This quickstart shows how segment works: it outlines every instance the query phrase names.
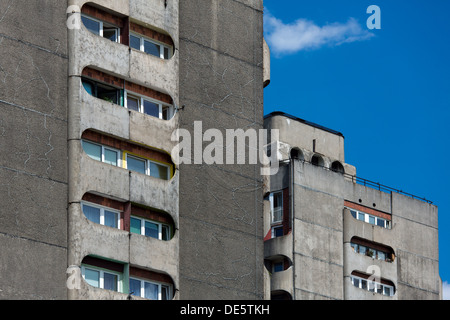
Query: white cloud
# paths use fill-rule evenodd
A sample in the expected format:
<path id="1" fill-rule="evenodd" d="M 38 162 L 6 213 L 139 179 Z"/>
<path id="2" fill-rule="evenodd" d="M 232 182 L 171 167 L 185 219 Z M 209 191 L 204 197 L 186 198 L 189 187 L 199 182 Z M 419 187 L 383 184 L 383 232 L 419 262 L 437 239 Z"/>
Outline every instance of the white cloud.
<path id="1" fill-rule="evenodd" d="M 360 25 L 355 18 L 351 18 L 345 23 L 335 23 L 319 26 L 313 22 L 305 19 L 299 19 L 292 23 L 288 24 L 273 16 L 266 10 L 264 19 L 265 37 L 271 49 L 277 55 L 295 53 L 304 50 L 318 49 L 323 46 L 335 46 L 350 42 L 366 40 L 370 38 L 374 35 Z"/>
<path id="2" fill-rule="evenodd" d="M 446 280 L 444 283 L 443 281 L 443 299 L 446 300 L 450 300 L 450 282 L 449 284 Z"/>

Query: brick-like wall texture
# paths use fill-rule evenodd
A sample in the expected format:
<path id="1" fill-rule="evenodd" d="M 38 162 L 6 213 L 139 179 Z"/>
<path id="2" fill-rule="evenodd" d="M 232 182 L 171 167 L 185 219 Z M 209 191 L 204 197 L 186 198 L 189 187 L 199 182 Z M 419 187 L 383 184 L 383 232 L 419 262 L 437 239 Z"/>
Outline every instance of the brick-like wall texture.
<path id="1" fill-rule="evenodd" d="M 0 299 L 66 299 L 67 239 L 67 69 L 68 62 L 66 17 L 67 1 L 53 0 L 44 1 L 6 0 L 0 2 L 0 270 Z"/>

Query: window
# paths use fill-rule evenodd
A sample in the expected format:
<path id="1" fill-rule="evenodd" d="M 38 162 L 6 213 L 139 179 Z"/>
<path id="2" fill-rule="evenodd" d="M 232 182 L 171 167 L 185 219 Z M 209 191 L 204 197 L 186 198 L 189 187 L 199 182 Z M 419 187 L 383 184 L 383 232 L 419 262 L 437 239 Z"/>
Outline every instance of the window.
<path id="1" fill-rule="evenodd" d="M 125 107 L 131 110 L 137 111 L 157 118 L 165 120 L 169 120 L 173 115 L 173 110 L 172 106 L 168 105 L 156 100 L 136 95 L 126 92 Z"/>
<path id="2" fill-rule="evenodd" d="M 171 286 L 166 284 L 148 281 L 135 278 L 130 278 L 130 294 L 136 296 L 152 300 L 170 300 Z"/>
<path id="3" fill-rule="evenodd" d="M 275 193 L 271 193 L 270 195 L 271 209 L 271 220 L 272 224 L 282 222 L 283 215 L 282 192 L 277 192 Z"/>
<path id="4" fill-rule="evenodd" d="M 171 236 L 170 226 L 165 224 L 136 217 L 131 217 L 130 222 L 130 232 L 137 234 L 143 235 L 160 240 L 169 241 Z"/>
<path id="5" fill-rule="evenodd" d="M 273 273 L 278 272 L 284 271 L 284 265 L 283 261 L 278 261 L 273 263 Z"/>
<path id="6" fill-rule="evenodd" d="M 109 290 L 120 292 L 121 288 L 121 274 L 111 271 L 92 266 L 86 265 L 82 265 L 82 276 L 85 281 L 90 285 L 94 287 Z"/>
<path id="7" fill-rule="evenodd" d="M 82 208 L 83 212 L 87 218 L 89 220 L 95 223 L 103 225 L 114 228 L 120 228 L 120 213 L 121 212 L 114 210 L 94 204 L 85 202 L 82 202 Z"/>
<path id="8" fill-rule="evenodd" d="M 82 18 L 83 23 L 88 30 L 93 33 L 100 36 L 108 39 L 114 42 L 119 42 L 120 29 L 118 27 L 106 22 L 90 17 L 86 15 L 82 14 L 81 18 Z"/>
<path id="9" fill-rule="evenodd" d="M 386 261 L 391 261 L 391 260 L 387 258 L 391 255 L 387 252 L 386 251 L 378 250 L 359 244 L 351 243 L 351 247 L 352 247 L 354 252 L 357 253 L 365 255 L 375 259 Z"/>
<path id="10" fill-rule="evenodd" d="M 123 95 L 123 90 L 119 89 L 115 87 L 97 82 L 84 78 L 83 77 L 82 82 L 83 86 L 86 91 L 93 96 L 98 98 L 115 104 L 122 105 Z"/>
<path id="11" fill-rule="evenodd" d="M 374 281 L 355 276 L 351 276 L 351 280 L 353 285 L 358 288 L 370 291 L 371 292 L 382 294 L 386 296 L 393 296 L 394 294 L 394 287 L 390 285 L 384 284 Z"/>
<path id="12" fill-rule="evenodd" d="M 116 166 L 119 166 L 120 155 L 120 151 L 115 149 L 98 144 L 86 141 L 87 140 L 82 140 L 82 146 L 87 155 L 93 159 L 102 162 Z"/>
<path id="13" fill-rule="evenodd" d="M 356 219 L 363 221 L 367 223 L 385 228 L 390 229 L 391 224 L 389 220 L 376 216 L 372 215 L 352 209 L 349 208 L 350 211 L 352 216 Z"/>
<path id="14" fill-rule="evenodd" d="M 141 158 L 131 155 L 127 153 L 126 160 L 127 169 L 134 171 L 154 177 L 159 179 L 168 180 L 170 179 L 170 167 L 167 165 L 155 162 L 147 159 Z"/>
<path id="15" fill-rule="evenodd" d="M 143 36 L 136 34 L 130 34 L 130 47 L 144 52 L 163 59 L 170 59 L 172 53 L 172 47 L 152 39 L 147 38 Z"/>

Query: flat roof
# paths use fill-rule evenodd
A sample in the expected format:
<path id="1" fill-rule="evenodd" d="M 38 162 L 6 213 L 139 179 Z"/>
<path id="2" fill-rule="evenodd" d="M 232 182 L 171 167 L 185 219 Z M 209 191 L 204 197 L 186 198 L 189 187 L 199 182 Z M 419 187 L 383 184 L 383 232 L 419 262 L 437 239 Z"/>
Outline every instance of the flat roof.
<path id="1" fill-rule="evenodd" d="M 264 116 L 264 119 L 270 118 L 274 116 L 283 116 L 302 123 L 311 126 L 328 132 L 333 134 L 338 135 L 344 138 L 344 135 L 340 132 L 317 124 L 297 117 L 281 111 L 275 111 Z"/>

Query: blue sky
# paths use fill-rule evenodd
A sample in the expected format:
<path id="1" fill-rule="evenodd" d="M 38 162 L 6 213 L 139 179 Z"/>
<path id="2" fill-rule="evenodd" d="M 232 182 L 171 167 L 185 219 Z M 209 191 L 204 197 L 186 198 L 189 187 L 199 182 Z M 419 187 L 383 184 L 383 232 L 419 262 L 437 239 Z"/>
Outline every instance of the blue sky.
<path id="1" fill-rule="evenodd" d="M 271 83 L 265 90 L 265 114 L 275 111 L 282 111 L 344 133 L 345 138 L 346 162 L 356 166 L 358 176 L 374 181 L 432 200 L 439 210 L 439 230 L 440 274 L 443 282 L 450 282 L 450 217 L 449 192 L 446 182 L 450 180 L 449 160 L 450 112 L 450 1 L 432 0 L 371 0 L 322 0 L 310 1 L 288 0 L 264 0 L 265 12 L 265 37 L 271 49 Z M 377 5 L 381 10 L 381 29 L 368 29 L 366 22 L 371 15 L 365 12 L 370 5 Z"/>

